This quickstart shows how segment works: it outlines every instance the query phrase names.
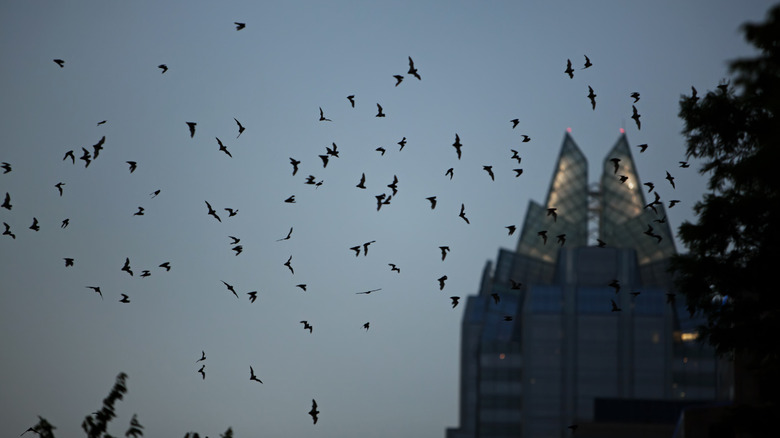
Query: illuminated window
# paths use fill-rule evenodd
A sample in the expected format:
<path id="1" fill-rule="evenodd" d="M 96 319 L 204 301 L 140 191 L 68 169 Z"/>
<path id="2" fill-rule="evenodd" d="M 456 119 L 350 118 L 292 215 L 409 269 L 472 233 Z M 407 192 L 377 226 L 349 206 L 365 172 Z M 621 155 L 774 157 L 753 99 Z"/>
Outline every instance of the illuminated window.
<path id="1" fill-rule="evenodd" d="M 698 332 L 693 332 L 691 333 L 682 333 L 681 336 L 681 340 L 685 342 L 695 341 L 698 337 Z"/>
<path id="2" fill-rule="evenodd" d="M 658 332 L 654 332 L 652 335 L 652 343 L 654 344 L 658 344 L 660 341 L 660 335 Z"/>

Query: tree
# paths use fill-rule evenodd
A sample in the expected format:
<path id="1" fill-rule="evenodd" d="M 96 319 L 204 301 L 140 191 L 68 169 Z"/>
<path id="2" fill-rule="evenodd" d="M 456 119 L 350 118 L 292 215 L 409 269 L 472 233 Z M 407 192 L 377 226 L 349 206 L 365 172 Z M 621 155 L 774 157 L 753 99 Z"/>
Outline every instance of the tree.
<path id="1" fill-rule="evenodd" d="M 82 424 L 82 428 L 89 438 L 115 438 L 107 432 L 107 427 L 109 422 L 116 417 L 114 405 L 117 401 L 122 399 L 127 390 L 126 384 L 127 374 L 121 373 L 116 377 L 116 382 L 109 394 L 103 401 L 103 407 L 98 411 L 86 416 Z M 31 432 L 38 435 L 42 438 L 54 438 L 53 430 L 57 428 L 52 425 L 44 418 L 39 415 L 39 422 L 35 425 L 27 429 L 22 435 Z M 135 413 L 130 421 L 130 425 L 125 434 L 126 438 L 132 437 L 135 438 L 143 437 L 143 427 L 138 420 Z M 232 428 L 228 428 L 226 432 L 220 437 L 224 438 L 233 438 Z M 199 438 L 199 434 L 190 432 L 186 434 L 184 438 Z"/>
<path id="2" fill-rule="evenodd" d="M 687 143 L 687 157 L 699 159 L 703 162 L 700 172 L 709 176 L 708 191 L 696 205 L 697 223 L 684 222 L 679 228 L 679 237 L 689 252 L 672 257 L 671 267 L 677 288 L 685 295 L 689 313 L 706 315 L 707 323 L 700 331 L 702 338 L 714 346 L 719 355 L 734 360 L 736 387 L 735 402 L 777 410 L 780 343 L 775 336 L 780 330 L 780 289 L 776 271 L 780 264 L 780 174 L 776 167 L 780 162 L 780 127 L 776 118 L 780 107 L 780 5 L 770 9 L 765 23 L 748 23 L 742 26 L 747 41 L 758 49 L 758 56 L 731 61 L 729 67 L 732 78 L 700 98 L 695 93 L 681 98 L 679 115 L 684 122 L 683 132 Z"/>

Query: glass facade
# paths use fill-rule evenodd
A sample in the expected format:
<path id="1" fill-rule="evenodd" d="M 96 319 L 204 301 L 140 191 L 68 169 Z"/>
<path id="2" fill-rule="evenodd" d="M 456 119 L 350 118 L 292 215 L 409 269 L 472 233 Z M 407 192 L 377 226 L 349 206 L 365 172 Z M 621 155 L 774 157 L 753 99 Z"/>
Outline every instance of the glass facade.
<path id="1" fill-rule="evenodd" d="M 587 244 L 588 202 L 587 160 L 569 134 L 566 133 L 548 191 L 546 205 L 542 206 L 531 200 L 529 204 L 523 228 L 517 247 L 518 253 L 541 259 L 554 264 L 560 246 L 557 242 L 556 236 L 566 234 L 566 246 L 582 246 Z M 537 234 L 541 231 L 546 231 L 547 242 Z M 548 208 L 555 208 L 555 216 L 548 214 Z"/>
<path id="2" fill-rule="evenodd" d="M 599 224 L 600 239 L 610 246 L 636 249 L 640 265 L 667 258 L 676 252 L 668 221 L 660 223 L 654 221 L 665 219 L 666 214 L 663 202 L 648 207 L 649 202 L 645 201 L 645 193 L 655 201 L 655 196 L 640 180 L 630 150 L 627 138 L 623 134 L 605 158 L 600 184 L 601 200 L 601 212 Z M 648 225 L 653 227 L 653 233 L 662 237 L 660 241 L 643 233 L 648 229 Z M 613 159 L 617 159 L 617 171 Z M 628 177 L 623 183 L 621 177 Z"/>
<path id="3" fill-rule="evenodd" d="M 489 261 L 484 270 L 479 295 L 469 297 L 462 323 L 460 427 L 447 429 L 447 437 L 570 437 L 569 424 L 593 421 L 596 399 L 614 398 L 660 400 L 715 399 L 719 366 L 711 349 L 694 341 L 697 322 L 689 319 L 680 302 L 666 300 L 673 284 L 666 270 L 668 257 L 676 252 L 668 224 L 653 222 L 666 214 L 662 204 L 649 208 L 624 134 L 606 156 L 596 199 L 590 196 L 587 175 L 587 160 L 569 134 L 565 134 L 544 205 L 530 201 L 516 251 L 501 249 L 495 267 Z M 595 210 L 598 222 L 598 238 L 607 243 L 607 247 L 588 246 L 588 222 Z M 643 233 L 651 223 L 660 241 Z M 566 233 L 565 246 L 556 243 L 556 235 Z M 548 208 L 556 208 L 557 219 L 548 214 Z M 538 231 L 547 231 L 546 245 Z M 611 158 L 619 158 L 616 172 Z M 620 174 L 628 178 L 621 184 Z M 523 284 L 513 289 L 512 282 Z"/>

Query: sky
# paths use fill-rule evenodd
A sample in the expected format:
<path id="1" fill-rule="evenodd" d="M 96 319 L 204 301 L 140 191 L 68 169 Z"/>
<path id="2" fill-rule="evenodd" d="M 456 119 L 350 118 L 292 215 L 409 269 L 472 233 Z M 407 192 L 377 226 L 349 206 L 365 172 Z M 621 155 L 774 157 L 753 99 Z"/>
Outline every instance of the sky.
<path id="1" fill-rule="evenodd" d="M 0 436 L 17 436 L 43 417 L 56 426 L 56 436 L 80 436 L 83 417 L 99 409 L 120 371 L 128 374 L 127 389 L 108 432 L 123 435 L 134 413 L 148 436 L 181 436 L 190 431 L 214 437 L 232 426 L 235 436 L 443 436 L 447 427 L 458 426 L 459 353 L 462 306 L 452 308 L 450 297 L 476 294 L 485 262 L 495 259 L 500 248 L 514 249 L 519 232 L 510 237 L 505 226 L 521 226 L 530 199 L 543 203 L 566 129 L 588 158 L 590 181 L 597 181 L 603 161 L 624 127 L 642 181 L 654 181 L 663 198 L 682 201 L 667 213 L 672 230 L 695 218 L 693 207 L 707 188 L 694 159 L 687 170 L 677 166 L 686 157 L 677 103 L 694 85 L 702 95 L 728 76 L 727 61 L 756 53 L 744 41 L 739 25 L 763 20 L 772 2 L 700 1 L 394 2 L 104 1 L 7 1 L 0 4 L 0 160 L 13 168 L 0 176 L 0 196 L 9 193 L 12 210 L 0 208 L 0 218 L 15 236 L 0 235 Z M 375 195 L 388 194 L 395 175 L 398 192 L 378 212 Z M 320 156 L 335 143 L 339 154 L 324 167 Z M 316 426 L 308 414 L 314 398 L 320 412 Z M 244 250 L 237 256 L 228 236 L 238 237 Z M 641 130 L 631 118 L 632 104 L 641 113 Z M 94 156 L 89 166 L 79 159 L 84 147 Z M 457 133 L 463 146 L 460 160 L 452 145 Z M 664 182 L 666 170 L 676 177 L 676 190 Z M 588 85 L 597 93 L 595 111 L 588 100 Z M 411 57 L 422 79 L 407 74 Z M 568 58 L 576 69 L 571 80 L 564 72 Z M 92 145 L 106 137 L 97 159 Z M 263 383 L 249 381 L 250 365 Z M 206 200 L 222 220 L 207 215 Z M 511 159 L 511 148 L 520 152 L 521 164 Z M 452 248 L 442 262 L 439 245 Z M 302 161 L 294 176 L 290 158 Z M 74 149 L 76 164 L 62 157 Z M 128 258 L 133 275 L 120 270 Z M 197 122 L 193 138 L 185 122 Z M 320 186 L 303 184 L 310 174 Z M 458 217 L 462 204 L 470 224 Z M 364 173 L 366 190 L 355 187 Z M 233 157 L 219 150 L 218 137 Z M 483 168 L 493 166 L 494 182 Z M 40 231 L 28 229 L 36 217 Z M 582 70 L 587 54 L 593 66 Z M 102 298 L 87 286 L 100 286 Z M 387 117 L 376 117 L 378 103 Z M 448 276 L 442 291 L 437 278 Z M 222 282 L 235 287 L 237 299 Z M 138 164 L 131 174 L 127 160 Z"/>

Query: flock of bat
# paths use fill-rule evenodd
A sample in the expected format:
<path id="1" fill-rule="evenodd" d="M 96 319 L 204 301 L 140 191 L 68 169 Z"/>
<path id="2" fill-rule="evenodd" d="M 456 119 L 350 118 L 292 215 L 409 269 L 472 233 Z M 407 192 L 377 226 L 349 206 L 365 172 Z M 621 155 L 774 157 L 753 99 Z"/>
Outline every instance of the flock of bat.
<path id="1" fill-rule="evenodd" d="M 648 193 L 654 193 L 654 200 L 645 205 L 645 209 L 651 209 L 658 215 L 656 205 L 663 205 L 659 194 L 655 189 L 655 185 L 652 181 L 642 184 L 648 187 Z M 635 121 L 637 129 L 641 130 L 640 115 L 635 105 L 640 99 L 640 93 L 635 91 L 629 95 L 633 100 L 631 118 Z M 660 243 L 664 237 L 654 232 L 653 224 L 648 224 L 644 234 Z M 592 87 L 588 86 L 588 96 L 593 110 L 596 108 L 596 95 Z M 567 66 L 564 72 L 571 80 L 575 73 L 571 60 L 567 58 Z M 613 165 L 614 174 L 618 175 L 620 168 L 620 158 L 610 158 Z M 557 220 L 557 207 L 547 207 L 547 216 L 552 217 L 553 221 Z M 620 285 L 618 280 L 614 279 L 607 285 L 614 288 L 616 295 L 620 290 Z M 674 178 L 667 170 L 665 178 L 674 189 L 676 189 Z M 546 229 L 536 232 L 546 245 L 548 237 Z M 610 302 L 612 312 L 617 312 L 622 310 L 612 298 Z M 566 234 L 560 234 L 556 236 L 558 243 L 563 246 L 566 238 Z M 582 70 L 589 68 L 593 65 L 588 56 L 585 54 L 585 63 Z M 696 88 L 692 86 L 692 93 L 689 98 L 694 102 L 698 100 Z M 666 293 L 667 303 L 674 303 L 675 293 Z M 638 145 L 640 154 L 645 152 L 649 148 L 647 143 Z M 630 178 L 624 175 L 619 175 L 618 179 L 622 185 Z M 687 161 L 679 161 L 679 168 L 686 168 L 690 167 Z M 674 199 L 669 201 L 668 208 L 673 207 L 681 201 Z M 607 246 L 607 242 L 597 239 L 597 246 L 603 248 Z M 666 216 L 653 220 L 661 224 L 666 222 Z M 723 93 L 727 92 L 727 86 L 722 85 L 718 86 Z M 630 294 L 635 297 L 639 295 L 640 291 L 634 291 Z M 511 321 L 511 317 L 505 317 L 506 321 Z M 494 296 L 494 300 L 498 301 L 498 297 Z M 516 119 L 511 122 L 516 125 Z M 513 285 L 517 284 L 512 280 Z"/>
<path id="2" fill-rule="evenodd" d="M 104 135 L 90 150 L 82 146 L 82 154 L 79 158 L 86 168 L 98 158 L 107 138 Z M 375 196 L 377 211 L 390 203 L 392 198 L 397 194 L 399 180 L 395 175 L 393 181 L 385 187 L 391 188 L 391 193 L 382 193 Z M 329 160 L 339 158 L 339 151 L 335 141 L 331 147 L 326 147 L 325 154 L 319 155 L 324 169 L 328 166 Z M 348 248 L 358 257 L 362 251 L 364 257 L 368 255 L 369 246 L 374 240 Z M 421 77 L 411 57 L 409 57 L 407 75 L 421 81 Z M 457 132 L 452 145 L 459 161 L 461 159 L 463 145 Z M 218 221 L 223 222 L 217 210 L 206 200 L 206 213 Z M 243 246 L 239 244 L 240 239 L 229 235 L 232 240 L 230 244 L 237 257 L 242 252 Z M 316 401 L 312 399 L 312 408 L 308 413 L 316 425 L 319 413 Z M 547 216 L 556 221 L 559 214 L 566 214 L 551 205 L 547 210 Z M 641 129 L 640 117 L 636 105 L 632 105 L 632 118 L 635 122 L 637 129 Z M 4 228 L 2 235 L 16 240 L 16 236 L 8 223 L 3 222 Z M 309 174 L 304 183 L 318 188 L 323 182 Z M 297 174 L 301 160 L 289 157 L 293 177 Z M 594 111 L 596 107 L 596 95 L 592 87 L 588 86 L 588 98 Z M 11 195 L 6 191 L 1 208 L 12 210 Z M 232 158 L 231 154 L 224 143 L 217 137 L 216 141 L 219 151 Z M 660 242 L 663 237 L 653 232 L 653 226 L 649 225 L 644 234 Z M 203 350 L 201 357 L 196 363 L 204 362 L 197 371 L 205 379 L 205 366 L 206 354 Z M 70 160 L 72 165 L 76 163 L 76 156 L 74 150 L 68 150 L 61 160 Z M 120 270 L 134 276 L 129 257 L 126 259 Z M 186 122 L 190 138 L 195 138 L 197 122 Z M 655 206 L 661 204 L 660 197 L 655 191 L 655 199 L 644 207 L 655 210 Z M 461 203 L 459 217 L 467 224 L 471 224 L 465 212 L 465 205 Z M 563 72 L 573 79 L 574 71 L 571 60 L 567 60 L 567 67 Z M 332 122 L 320 106 L 318 122 Z M 12 172 L 12 164 L 3 161 L 1 167 L 4 175 Z M 496 180 L 491 164 L 482 167 L 491 179 Z M 366 176 L 364 172 L 355 187 L 365 190 Z M 508 159 L 522 162 L 518 150 L 510 149 L 512 156 Z M 437 196 L 430 196 L 425 199 L 430 202 L 430 208 L 435 209 L 437 205 Z M 37 232 L 41 229 L 38 219 L 34 217 L 30 229 Z M 620 169 L 620 159 L 611 158 L 616 176 Z M 440 291 L 444 289 L 447 276 L 443 275 L 437 279 Z M 239 120 L 235 119 L 238 131 L 237 139 L 246 129 Z M 126 161 L 131 174 L 137 169 L 138 163 L 134 161 Z M 238 294 L 233 286 L 222 280 L 225 287 L 238 299 Z M 541 230 L 537 233 L 546 246 L 548 237 L 546 230 Z M 293 274 L 292 254 L 283 265 Z M 59 196 L 63 196 L 65 183 L 60 182 L 54 186 L 58 191 Z M 440 246 L 442 262 L 450 250 L 449 246 Z M 459 304 L 460 296 L 450 296 L 451 305 L 454 309 Z M 393 75 L 396 88 L 406 78 L 402 75 Z M 313 327 L 307 320 L 302 320 L 303 328 L 313 334 Z M 251 365 L 249 380 L 263 383 L 256 375 Z M 376 117 L 387 117 L 382 107 L 378 102 Z M 67 256 L 64 260 L 66 267 L 74 267 L 74 258 Z M 556 235 L 558 245 L 565 245 L 566 234 Z M 157 266 L 167 271 L 171 271 L 171 263 L 166 261 Z M 257 291 L 247 292 L 251 304 L 257 299 Z M 620 290 L 619 282 L 615 280 L 608 285 L 614 288 L 616 295 Z M 635 104 L 640 100 L 640 92 L 633 92 L 630 96 Z M 103 298 L 102 292 L 99 286 L 85 286 L 92 290 Z M 400 269 L 395 263 L 387 263 L 392 272 L 400 273 Z M 238 213 L 238 209 L 224 208 L 230 218 Z M 583 70 L 594 66 L 586 54 Z M 352 108 L 355 108 L 355 95 L 348 95 L 347 99 Z M 401 152 L 408 142 L 404 136 L 398 143 Z M 510 120 L 511 128 L 515 129 L 521 122 L 516 118 Z M 291 239 L 293 232 L 292 226 L 286 236 L 276 241 L 282 241 Z M 674 189 L 674 178 L 667 170 L 666 178 Z M 505 226 L 510 236 L 517 230 L 515 225 Z M 648 189 L 648 193 L 653 192 L 655 187 L 652 181 L 644 184 Z M 144 216 L 144 208 L 139 206 L 133 216 Z M 454 168 L 450 168 L 443 174 L 451 179 L 454 175 Z M 141 270 L 140 278 L 151 276 L 151 270 Z M 378 288 L 356 293 L 366 295 L 382 290 Z M 245 23 L 235 22 L 236 30 L 240 31 L 245 28 Z M 532 140 L 528 135 L 522 133 L 521 142 L 526 143 Z M 158 66 L 163 75 L 169 69 L 165 63 Z M 514 168 L 515 177 L 521 177 L 523 168 Z M 621 311 L 615 301 L 611 300 L 612 311 Z M 521 289 L 521 283 L 511 280 L 513 289 Z M 62 69 L 65 65 L 65 61 L 61 59 L 53 60 Z M 296 203 L 295 195 L 291 195 L 283 202 Z M 61 222 L 61 228 L 66 228 L 70 222 L 68 217 Z M 130 303 L 128 295 L 122 294 L 121 303 Z M 495 303 L 499 303 L 500 299 L 499 294 L 493 293 L 492 297 Z M 641 154 L 648 148 L 647 144 L 638 145 Z M 670 200 L 668 208 L 674 207 L 680 200 Z M 382 146 L 375 149 L 382 155 L 387 151 Z M 681 169 L 689 167 L 687 162 L 679 161 Z M 161 193 L 159 189 L 150 194 L 152 199 Z M 625 183 L 629 177 L 619 175 L 620 182 Z M 604 247 L 608 244 L 598 239 L 598 247 Z M 361 327 L 368 331 L 371 323 L 367 322 Z M 694 87 L 691 99 L 698 99 Z M 667 294 L 668 303 L 673 300 L 673 294 Z M 512 321 L 512 316 L 506 315 L 504 321 Z M 305 291 L 306 284 L 295 285 Z M 655 221 L 662 223 L 665 221 L 665 217 Z M 634 291 L 632 295 L 637 296 L 640 292 Z M 97 125 L 106 124 L 105 119 Z"/>

